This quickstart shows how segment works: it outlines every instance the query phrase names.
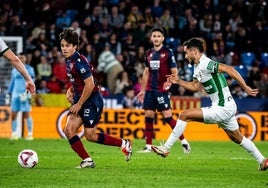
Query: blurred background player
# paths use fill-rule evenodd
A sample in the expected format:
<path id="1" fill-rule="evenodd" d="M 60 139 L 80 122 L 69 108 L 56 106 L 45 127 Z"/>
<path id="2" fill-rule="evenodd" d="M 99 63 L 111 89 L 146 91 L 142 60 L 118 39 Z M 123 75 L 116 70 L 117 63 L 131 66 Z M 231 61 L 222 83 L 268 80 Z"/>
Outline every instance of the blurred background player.
<path id="1" fill-rule="evenodd" d="M 18 139 L 19 137 L 16 132 L 17 128 L 17 118 L 18 112 L 22 112 L 22 124 L 24 124 L 24 119 L 26 120 L 28 131 L 28 135 L 25 140 L 33 140 L 33 120 L 30 114 L 31 110 L 31 97 L 30 93 L 26 90 L 25 85 L 25 80 L 24 78 L 19 71 L 15 68 L 13 68 L 11 72 L 11 81 L 8 89 L 8 93 L 11 94 L 11 101 L 12 123 L 12 132 L 11 139 L 14 140 Z M 32 80 L 36 79 L 35 78 L 35 75 L 34 68 L 26 63 L 26 56 L 22 53 L 18 55 L 18 57 L 25 66 L 26 69 Z"/>
<path id="2" fill-rule="evenodd" d="M 97 128 L 103 109 L 103 100 L 95 80 L 92 74 L 93 70 L 93 66 L 86 58 L 78 52 L 79 38 L 75 30 L 69 29 L 65 29 L 60 35 L 60 42 L 62 53 L 66 58 L 66 62 L 67 74 L 71 84 L 66 94 L 67 99 L 72 105 L 69 109 L 66 126 L 64 132 L 68 139 L 72 149 L 77 153 L 82 160 L 78 168 L 95 168 L 95 163 L 87 151 L 86 151 L 80 138 L 77 134 L 78 129 L 83 125 L 86 139 L 93 142 L 100 144 L 120 147 L 125 156 L 125 160 L 128 162 L 132 154 L 132 148 L 130 140 L 116 138 L 102 132 L 97 134 Z"/>
<path id="3" fill-rule="evenodd" d="M 144 149 L 138 152 L 141 153 L 146 153 L 151 152 L 151 147 L 154 133 L 153 130 L 153 126 L 156 110 L 162 113 L 164 117 L 164 121 L 169 124 L 172 129 L 176 126 L 176 120 L 172 116 L 172 110 L 170 104 L 170 96 L 168 90 L 163 89 L 163 85 L 166 81 L 166 75 L 173 74 L 178 74 L 177 69 L 177 64 L 174 55 L 173 50 L 164 46 L 163 41 L 165 40 L 164 31 L 162 27 L 156 27 L 151 30 L 151 41 L 154 47 L 146 51 L 145 56 L 145 66 L 142 79 L 141 88 L 140 92 L 137 95 L 138 100 L 143 104 L 143 108 L 145 111 L 145 135 L 146 145 Z M 180 139 L 183 149 L 184 153 L 189 153 L 191 149 L 190 145 L 182 134 L 179 139 Z"/>

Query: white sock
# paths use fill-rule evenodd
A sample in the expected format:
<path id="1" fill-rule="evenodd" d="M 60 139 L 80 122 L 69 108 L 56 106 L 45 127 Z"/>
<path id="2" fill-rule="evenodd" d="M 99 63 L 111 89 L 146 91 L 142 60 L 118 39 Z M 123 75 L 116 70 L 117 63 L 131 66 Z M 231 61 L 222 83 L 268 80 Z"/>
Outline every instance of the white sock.
<path id="1" fill-rule="evenodd" d="M 247 150 L 247 152 L 251 154 L 257 161 L 260 164 L 265 158 L 260 152 L 253 142 L 247 138 L 245 137 L 243 137 L 242 142 L 240 144 L 243 148 Z"/>
<path id="2" fill-rule="evenodd" d="M 151 150 L 151 144 L 146 144 L 146 148 L 150 150 Z"/>
<path id="3" fill-rule="evenodd" d="M 178 120 L 177 121 L 176 125 L 173 129 L 172 132 L 167 140 L 164 145 L 169 149 L 171 148 L 178 139 L 183 133 L 187 124 L 187 122 L 186 121 Z"/>
<path id="4" fill-rule="evenodd" d="M 188 144 L 188 142 L 185 138 L 182 140 L 180 140 L 181 144 Z"/>
<path id="5" fill-rule="evenodd" d="M 121 148 L 125 147 L 126 142 L 123 138 L 122 141 Z"/>
<path id="6" fill-rule="evenodd" d="M 93 161 L 92 158 L 89 157 L 83 160 L 84 161 Z"/>

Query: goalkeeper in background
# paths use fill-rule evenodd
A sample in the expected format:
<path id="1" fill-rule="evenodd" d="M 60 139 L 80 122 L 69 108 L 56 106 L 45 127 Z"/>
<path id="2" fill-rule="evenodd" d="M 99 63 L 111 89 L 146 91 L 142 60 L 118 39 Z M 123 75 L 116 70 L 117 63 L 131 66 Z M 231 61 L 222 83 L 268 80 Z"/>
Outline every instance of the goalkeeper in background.
<path id="1" fill-rule="evenodd" d="M 28 135 L 25 140 L 33 140 L 33 122 L 32 118 L 30 114 L 31 110 L 31 97 L 30 93 L 26 90 L 25 85 L 25 80 L 24 78 L 19 71 L 15 68 L 13 68 L 11 72 L 11 81 L 8 89 L 8 93 L 11 94 L 11 101 L 12 123 L 12 133 L 11 140 L 16 140 L 19 138 L 16 132 L 17 128 L 17 116 L 18 112 L 22 111 L 22 120 L 26 119 L 27 126 L 28 130 Z M 28 73 L 33 81 L 35 79 L 35 75 L 34 68 L 26 63 L 26 56 L 22 53 L 18 55 L 19 59 L 23 62 Z"/>

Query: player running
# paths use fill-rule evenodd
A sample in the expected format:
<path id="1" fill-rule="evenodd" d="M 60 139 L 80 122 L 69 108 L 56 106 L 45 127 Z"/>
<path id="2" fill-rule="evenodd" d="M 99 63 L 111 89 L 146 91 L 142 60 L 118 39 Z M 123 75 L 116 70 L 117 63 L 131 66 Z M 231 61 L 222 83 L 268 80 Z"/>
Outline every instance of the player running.
<path id="1" fill-rule="evenodd" d="M 72 149 L 77 153 L 82 160 L 78 168 L 95 168 L 95 163 L 87 151 L 86 151 L 80 138 L 77 134 L 78 129 L 84 124 L 85 138 L 90 141 L 105 145 L 116 146 L 120 147 L 125 156 L 126 161 L 129 161 L 132 154 L 132 148 L 130 140 L 116 138 L 104 133 L 96 133 L 97 128 L 103 109 L 103 100 L 92 74 L 93 68 L 92 64 L 82 55 L 78 52 L 79 38 L 78 34 L 73 30 L 67 27 L 60 35 L 60 42 L 62 54 L 66 57 L 66 64 L 67 74 L 71 85 L 66 94 L 67 99 L 72 105 L 69 109 L 66 125 L 64 132 L 68 139 Z"/>
<path id="2" fill-rule="evenodd" d="M 231 77 L 236 80 L 239 85 L 243 88 L 248 95 L 255 96 L 258 94 L 259 90 L 250 88 L 238 72 L 231 66 L 216 62 L 212 60 L 205 55 L 206 48 L 206 44 L 204 40 L 199 38 L 193 38 L 183 43 L 184 47 L 185 57 L 194 67 L 193 81 L 191 82 L 184 81 L 178 78 L 177 74 L 173 74 L 169 76 L 167 81 L 163 87 L 168 87 L 172 84 L 177 84 L 191 91 L 196 92 L 203 88 L 211 99 L 212 103 L 211 107 L 203 107 L 199 109 L 191 109 L 181 112 L 179 118 L 175 127 L 166 142 L 160 146 L 152 146 L 152 150 L 156 153 L 164 157 L 168 156 L 170 150 L 178 138 L 184 131 L 188 121 L 197 121 L 212 124 L 216 123 L 224 130 L 231 140 L 241 146 L 250 154 L 255 158 L 259 165 L 259 170 L 263 171 L 268 168 L 268 160 L 261 153 L 252 141 L 247 138 L 240 132 L 237 120 L 235 116 L 237 109 L 236 104 L 231 94 L 224 75 L 223 73 L 227 74 Z"/>

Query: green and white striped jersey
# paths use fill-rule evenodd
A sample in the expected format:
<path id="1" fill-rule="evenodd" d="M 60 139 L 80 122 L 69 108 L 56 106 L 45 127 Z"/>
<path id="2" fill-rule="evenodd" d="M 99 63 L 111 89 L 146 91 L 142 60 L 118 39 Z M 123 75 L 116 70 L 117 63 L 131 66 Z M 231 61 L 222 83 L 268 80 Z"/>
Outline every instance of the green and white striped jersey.
<path id="1" fill-rule="evenodd" d="M 224 106 L 228 103 L 234 103 L 233 99 L 230 92 L 227 82 L 223 73 L 218 73 L 218 70 L 219 62 L 214 61 L 203 54 L 200 59 L 199 63 L 194 65 L 194 70 L 193 79 L 196 79 L 203 85 L 204 89 L 210 98 L 212 102 L 212 105 L 223 106 Z"/>

